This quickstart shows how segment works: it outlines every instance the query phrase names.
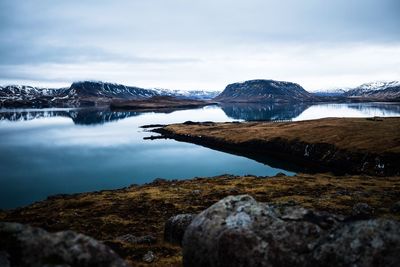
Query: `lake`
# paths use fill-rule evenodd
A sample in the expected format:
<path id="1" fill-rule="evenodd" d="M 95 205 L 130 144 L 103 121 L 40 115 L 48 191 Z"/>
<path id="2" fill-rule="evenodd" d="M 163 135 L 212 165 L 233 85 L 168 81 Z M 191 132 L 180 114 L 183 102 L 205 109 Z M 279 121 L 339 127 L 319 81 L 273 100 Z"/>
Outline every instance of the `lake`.
<path id="1" fill-rule="evenodd" d="M 182 110 L 169 113 L 112 112 L 107 110 L 91 109 L 40 109 L 0 110 L 0 209 L 7 209 L 23 206 L 55 194 L 84 192 L 107 189 L 114 189 L 136 184 L 148 183 L 156 178 L 177 179 L 222 175 L 220 174 L 270 176 L 282 172 L 288 175 L 294 175 L 291 171 L 272 167 L 247 158 L 217 151 L 196 145 L 169 140 L 143 140 L 153 134 L 139 127 L 148 124 L 164 124 L 188 121 L 244 121 L 259 120 L 272 121 L 303 120 L 327 117 L 353 117 L 400 116 L 400 105 L 389 103 L 355 103 L 353 104 L 283 105 L 236 105 L 208 106 L 200 109 Z"/>

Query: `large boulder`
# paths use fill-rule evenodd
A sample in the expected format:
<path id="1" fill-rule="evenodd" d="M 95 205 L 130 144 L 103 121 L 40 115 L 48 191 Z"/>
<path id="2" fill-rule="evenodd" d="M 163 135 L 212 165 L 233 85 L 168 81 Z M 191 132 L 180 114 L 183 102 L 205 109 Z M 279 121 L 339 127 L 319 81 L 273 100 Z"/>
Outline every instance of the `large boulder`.
<path id="1" fill-rule="evenodd" d="M 399 266 L 400 260 L 397 256 L 400 252 L 400 222 L 384 220 L 375 220 L 348 222 L 344 221 L 342 217 L 325 213 L 314 212 L 297 206 L 274 206 L 258 202 L 248 195 L 226 197 L 198 215 L 187 228 L 183 240 L 183 258 L 184 266 L 310 266 Z"/>
<path id="2" fill-rule="evenodd" d="M 79 266 L 84 267 L 89 266 L 112 267 L 125 267 L 129 265 L 107 246 L 96 240 L 90 237 L 70 231 L 65 231 L 54 233 L 50 233 L 42 229 L 28 226 L 16 223 L 0 223 L 0 266 L 28 266 L 32 267 L 47 266 Z"/>
<path id="3" fill-rule="evenodd" d="M 195 217 L 195 214 L 180 214 L 178 215 L 173 216 L 165 223 L 164 232 L 164 240 L 171 243 L 179 245 L 181 245 L 184 234 L 186 229 L 190 224 Z"/>

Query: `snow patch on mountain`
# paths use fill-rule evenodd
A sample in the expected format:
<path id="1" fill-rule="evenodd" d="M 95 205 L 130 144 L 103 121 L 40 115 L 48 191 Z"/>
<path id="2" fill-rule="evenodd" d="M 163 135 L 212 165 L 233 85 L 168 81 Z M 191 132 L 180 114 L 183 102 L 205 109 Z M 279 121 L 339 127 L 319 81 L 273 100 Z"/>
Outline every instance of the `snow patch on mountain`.
<path id="1" fill-rule="evenodd" d="M 369 90 L 384 90 L 388 88 L 393 87 L 400 86 L 400 81 L 377 81 L 373 82 L 367 83 L 361 85 L 354 89 L 359 89 L 371 91 Z"/>

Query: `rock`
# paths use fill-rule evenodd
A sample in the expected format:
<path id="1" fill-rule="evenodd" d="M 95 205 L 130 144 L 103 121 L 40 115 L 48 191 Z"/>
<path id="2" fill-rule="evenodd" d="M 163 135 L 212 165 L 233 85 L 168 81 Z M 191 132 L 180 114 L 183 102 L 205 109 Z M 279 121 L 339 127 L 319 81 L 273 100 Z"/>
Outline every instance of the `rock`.
<path id="1" fill-rule="evenodd" d="M 149 263 L 153 262 L 156 258 L 155 254 L 151 251 L 148 251 L 143 257 L 143 261 Z"/>
<path id="2" fill-rule="evenodd" d="M 166 179 L 162 178 L 158 178 L 154 179 L 151 183 L 148 184 L 156 186 L 157 185 L 162 185 L 167 183 L 168 181 Z"/>
<path id="3" fill-rule="evenodd" d="M 118 241 L 135 244 L 153 244 L 157 242 L 157 240 L 154 236 L 150 235 L 140 236 L 142 237 L 137 237 L 131 234 L 125 234 L 125 235 L 117 237 L 116 240 Z"/>
<path id="4" fill-rule="evenodd" d="M 323 241 L 321 245 L 316 248 L 313 254 L 313 258 L 318 265 L 331 267 L 340 266 L 400 266 L 400 222 L 378 219 L 376 220 L 365 220 L 343 225 L 331 233 L 329 237 Z"/>
<path id="5" fill-rule="evenodd" d="M 356 203 L 352 208 L 352 214 L 354 217 L 361 218 L 367 218 L 372 216 L 374 212 L 374 209 L 367 204 L 365 203 Z"/>
<path id="6" fill-rule="evenodd" d="M 225 191 L 230 195 L 235 195 L 239 194 L 239 190 L 235 188 L 232 188 Z"/>
<path id="7" fill-rule="evenodd" d="M 110 266 L 114 267 L 121 266 L 129 266 L 113 251 L 108 247 L 100 242 L 90 237 L 70 231 L 65 231 L 54 233 L 50 233 L 42 229 L 28 226 L 16 223 L 0 223 L 0 260 L 1 266 L 7 266 L 7 261 L 10 266 L 72 266 Z"/>
<path id="8" fill-rule="evenodd" d="M 251 266 L 377 266 L 395 266 L 400 264 L 400 259 L 394 257 L 400 253 L 400 223 L 395 221 L 381 220 L 376 220 L 345 222 L 341 216 L 320 212 L 315 212 L 296 206 L 281 205 L 275 206 L 257 202 L 250 195 L 230 196 L 223 199 L 198 215 L 187 228 L 183 240 L 183 260 L 184 266 Z"/>
<path id="9" fill-rule="evenodd" d="M 201 194 L 201 190 L 193 190 L 191 193 L 194 195 L 200 195 Z"/>
<path id="10" fill-rule="evenodd" d="M 396 202 L 391 208 L 391 212 L 398 213 L 400 213 L 400 201 Z"/>
<path id="11" fill-rule="evenodd" d="M 171 243 L 181 245 L 184 234 L 187 227 L 192 221 L 196 215 L 194 214 L 180 214 L 167 219 L 169 220 L 165 223 L 164 232 L 164 240 Z"/>
<path id="12" fill-rule="evenodd" d="M 282 172 L 278 172 L 275 176 L 276 177 L 283 177 L 288 176 L 286 174 Z"/>
<path id="13" fill-rule="evenodd" d="M 9 254 L 4 251 L 0 251 L 0 266 L 3 267 L 10 267 L 9 256 Z"/>

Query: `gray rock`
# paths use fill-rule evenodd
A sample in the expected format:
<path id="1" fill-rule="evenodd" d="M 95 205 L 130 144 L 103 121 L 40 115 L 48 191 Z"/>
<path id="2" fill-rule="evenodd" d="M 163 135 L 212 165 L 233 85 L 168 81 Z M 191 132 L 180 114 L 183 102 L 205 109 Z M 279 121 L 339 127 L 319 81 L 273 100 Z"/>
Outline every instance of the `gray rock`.
<path id="1" fill-rule="evenodd" d="M 171 243 L 181 245 L 184 234 L 187 227 L 192 221 L 194 219 L 195 215 L 196 214 L 180 214 L 167 219 L 169 220 L 165 223 L 164 232 L 164 240 Z"/>
<path id="2" fill-rule="evenodd" d="M 394 203 L 392 207 L 391 208 L 391 212 L 396 213 L 400 213 L 400 201 L 399 201 L 395 203 Z"/>
<path id="3" fill-rule="evenodd" d="M 9 256 L 9 254 L 4 251 L 0 251 L 0 266 L 3 267 L 10 267 Z"/>
<path id="4" fill-rule="evenodd" d="M 400 223 L 395 221 L 377 220 L 350 222 L 344 222 L 343 218 L 339 216 L 320 212 L 315 212 L 296 206 L 275 206 L 259 203 L 246 194 L 241 196 L 229 196 L 220 201 L 198 215 L 187 228 L 183 240 L 183 260 L 184 266 L 251 266 L 376 266 L 376 262 L 383 266 L 393 266 L 400 264 L 400 260 L 393 257 L 400 254 Z"/>
<path id="5" fill-rule="evenodd" d="M 8 262 L 10 266 L 32 266 L 30 267 L 42 266 L 108 266 L 106 267 L 129 266 L 119 256 L 108 247 L 100 242 L 90 237 L 70 231 L 65 231 L 54 233 L 50 233 L 42 229 L 28 226 L 16 223 L 0 223 L 0 263 Z"/>
<path id="6" fill-rule="evenodd" d="M 126 235 L 119 236 L 115 239 L 118 241 L 134 244 L 153 244 L 157 242 L 157 240 L 154 236 L 150 235 L 148 235 L 137 237 L 131 234 L 124 234 Z"/>
<path id="7" fill-rule="evenodd" d="M 200 195 L 201 194 L 201 190 L 193 190 L 191 193 L 194 195 Z"/>
<path id="8" fill-rule="evenodd" d="M 363 220 L 343 225 L 331 233 L 327 239 L 320 241 L 321 245 L 316 248 L 313 254 L 313 259 L 320 265 L 329 267 L 344 266 L 400 266 L 400 222 L 378 219 L 376 220 Z"/>
<path id="9" fill-rule="evenodd" d="M 149 263 L 153 262 L 156 258 L 155 254 L 151 251 L 148 251 L 143 257 L 143 261 Z"/>
<path id="10" fill-rule="evenodd" d="M 366 203 L 356 203 L 352 208 L 352 215 L 359 218 L 367 218 L 372 216 L 375 210 Z"/>

